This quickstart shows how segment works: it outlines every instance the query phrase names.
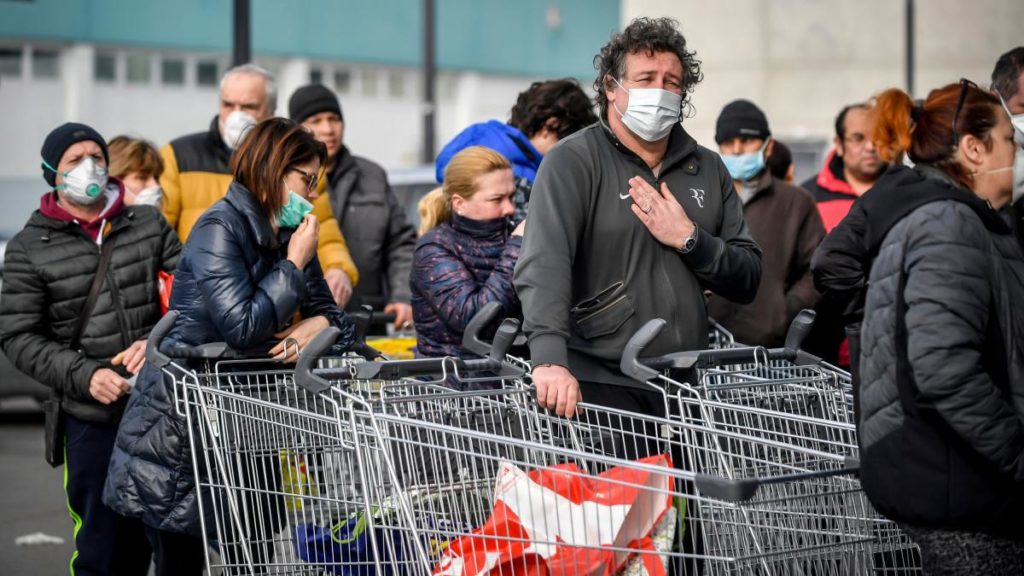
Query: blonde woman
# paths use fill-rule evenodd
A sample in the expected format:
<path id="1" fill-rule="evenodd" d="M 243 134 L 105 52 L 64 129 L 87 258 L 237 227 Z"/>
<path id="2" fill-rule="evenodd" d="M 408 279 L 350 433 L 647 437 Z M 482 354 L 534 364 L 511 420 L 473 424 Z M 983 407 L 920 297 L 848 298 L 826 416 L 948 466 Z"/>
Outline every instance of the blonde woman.
<path id="1" fill-rule="evenodd" d="M 482 306 L 491 301 L 500 302 L 504 308 L 504 316 L 519 315 L 519 302 L 512 285 L 512 274 L 521 246 L 524 223 L 509 234 L 510 217 L 515 213 L 512 201 L 515 185 L 511 164 L 504 156 L 490 149 L 478 146 L 465 149 L 454 156 L 446 168 L 443 186 L 426 195 L 418 205 L 421 216 L 420 238 L 415 251 L 411 277 L 412 303 L 419 355 L 428 357 L 451 356 L 463 357 L 469 353 L 461 348 L 462 335 L 466 325 Z"/>
<path id="2" fill-rule="evenodd" d="M 109 174 L 123 182 L 125 190 L 124 199 L 125 204 L 130 205 L 140 204 L 153 206 L 159 209 L 162 203 L 163 193 L 158 181 L 164 170 L 164 163 L 156 147 L 148 141 L 122 135 L 114 138 L 108 144 L 110 156 Z"/>

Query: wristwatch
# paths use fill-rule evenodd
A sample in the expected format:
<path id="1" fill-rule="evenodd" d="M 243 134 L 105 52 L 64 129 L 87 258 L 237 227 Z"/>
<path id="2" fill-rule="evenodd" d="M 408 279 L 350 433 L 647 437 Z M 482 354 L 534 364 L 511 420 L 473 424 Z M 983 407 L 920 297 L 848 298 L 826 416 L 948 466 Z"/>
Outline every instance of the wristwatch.
<path id="1" fill-rule="evenodd" d="M 692 251 L 696 244 L 698 235 L 698 228 L 694 222 L 694 227 L 691 233 L 685 240 L 682 247 L 678 251 L 683 254 L 686 254 Z"/>

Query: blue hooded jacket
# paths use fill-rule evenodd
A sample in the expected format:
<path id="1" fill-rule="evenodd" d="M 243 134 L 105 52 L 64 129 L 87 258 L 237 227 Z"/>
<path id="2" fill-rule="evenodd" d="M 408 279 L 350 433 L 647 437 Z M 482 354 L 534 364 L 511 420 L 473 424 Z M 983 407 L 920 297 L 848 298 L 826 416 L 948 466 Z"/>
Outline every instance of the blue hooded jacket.
<path id="1" fill-rule="evenodd" d="M 473 146 L 483 146 L 497 151 L 512 163 L 514 175 L 518 178 L 524 178 L 532 184 L 542 159 L 541 155 L 522 132 L 514 127 L 496 120 L 491 120 L 486 122 L 470 125 L 449 142 L 440 152 L 436 161 L 436 176 L 438 183 L 443 182 L 445 169 L 453 157 L 463 149 Z"/>

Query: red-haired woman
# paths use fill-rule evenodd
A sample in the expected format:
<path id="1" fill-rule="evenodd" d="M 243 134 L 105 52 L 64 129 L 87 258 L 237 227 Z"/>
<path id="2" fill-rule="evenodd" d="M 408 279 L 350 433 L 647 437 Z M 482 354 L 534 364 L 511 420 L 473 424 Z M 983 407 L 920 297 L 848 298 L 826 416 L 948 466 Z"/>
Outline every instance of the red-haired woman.
<path id="1" fill-rule="evenodd" d="M 1024 533 L 1019 526 L 1024 514 L 1024 306 L 1024 257 L 1004 214 L 1011 198 L 1015 146 L 1011 121 L 995 96 L 964 81 L 933 91 L 923 103 L 916 103 L 900 90 L 888 90 L 876 98 L 876 145 L 887 162 L 906 152 L 916 166 L 891 168 L 859 202 L 864 213 L 866 253 L 877 250 L 867 288 L 861 339 L 859 415 L 863 487 L 879 511 L 900 523 L 919 545 L 927 574 L 1024 574 Z"/>

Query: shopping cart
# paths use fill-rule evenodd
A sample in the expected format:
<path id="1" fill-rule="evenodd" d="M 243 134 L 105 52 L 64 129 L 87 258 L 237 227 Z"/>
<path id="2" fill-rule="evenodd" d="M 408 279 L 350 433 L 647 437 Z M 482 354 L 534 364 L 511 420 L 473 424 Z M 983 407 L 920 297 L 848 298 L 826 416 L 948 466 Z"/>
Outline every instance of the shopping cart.
<path id="1" fill-rule="evenodd" d="M 319 573 L 294 556 L 293 527 L 304 519 L 339 516 L 366 508 L 365 477 L 351 442 L 339 434 L 337 402 L 345 400 L 329 394 L 311 394 L 293 384 L 294 369 L 266 358 L 245 357 L 220 342 L 189 348 L 160 349 L 160 343 L 173 326 L 179 313 L 171 310 L 152 331 L 147 344 L 147 361 L 160 369 L 173 387 L 176 415 L 189 435 L 193 477 L 198 488 L 201 524 L 206 544 L 206 562 L 211 574 L 276 573 L 280 574 Z M 357 353 L 337 351 L 329 356 L 333 367 L 349 366 L 381 355 L 363 343 L 356 344 Z M 375 394 L 379 384 L 362 380 L 363 394 Z"/>
<path id="2" fill-rule="evenodd" d="M 663 320 L 652 320 L 638 331 L 625 347 L 620 368 L 627 375 L 662 392 L 672 405 L 671 417 L 686 422 L 696 422 L 717 430 L 753 435 L 817 451 L 858 458 L 856 419 L 848 374 L 800 350 L 800 344 L 813 324 L 813 313 L 804 310 L 794 321 L 783 348 L 775 349 L 739 346 L 727 349 L 675 353 L 655 358 L 639 358 L 642 351 L 658 334 L 665 324 Z M 919 554 L 915 546 L 894 524 L 867 507 L 875 536 L 873 562 L 877 573 L 919 573 Z M 702 470 L 713 471 L 722 463 L 699 459 L 700 454 L 689 454 Z M 789 463 L 772 456 L 777 465 L 803 467 L 801 462 Z M 691 445 L 718 440 L 690 436 Z"/>
<path id="3" fill-rule="evenodd" d="M 246 358 L 219 342 L 191 348 L 161 349 L 160 343 L 173 326 L 178 314 L 172 311 L 151 331 L 146 359 L 161 370 L 173 385 L 175 411 L 189 434 L 193 472 L 199 495 L 200 521 L 207 546 L 207 565 L 211 573 L 240 574 L 321 574 L 322 568 L 297 555 L 300 543 L 316 537 L 309 528 L 330 525 L 338 518 L 364 518 L 371 507 L 370 491 L 398 483 L 393 463 L 364 460 L 378 453 L 355 448 L 372 445 L 381 434 L 373 432 L 373 421 L 353 416 L 380 410 L 383 394 L 406 395 L 388 374 L 361 372 L 362 378 L 346 380 L 346 387 L 312 391 L 294 385 L 294 370 L 266 358 Z M 343 565 L 357 573 L 381 573 L 383 556 L 365 553 L 365 549 L 384 548 L 364 525 L 356 522 L 343 535 L 340 529 L 326 532 L 330 541 L 345 542 L 349 554 Z M 321 371 L 348 374 L 357 366 L 382 355 L 362 342 L 369 319 L 357 315 L 357 353 L 320 350 L 313 361 L 308 354 L 300 354 L 303 362 L 315 361 Z M 428 360 L 411 364 L 443 374 L 446 370 L 503 370 L 499 351 L 497 361 Z M 432 384 L 412 382 L 421 388 Z"/>
<path id="4" fill-rule="evenodd" d="M 662 566 L 700 565 L 706 573 L 827 574 L 861 574 L 870 566 L 871 525 L 863 496 L 850 476 L 857 463 L 838 455 L 686 422 L 585 405 L 578 420 L 561 419 L 538 409 L 532 391 L 521 386 L 462 393 L 407 380 L 439 369 L 422 361 L 365 362 L 347 371 L 315 369 L 313 361 L 299 362 L 295 381 L 306 390 L 335 393 L 361 377 L 393 379 L 376 406 L 353 410 L 353 418 L 372 420 L 373 435 L 357 435 L 357 450 L 365 452 L 364 461 L 391 465 L 393 481 L 377 483 L 365 516 L 337 519 L 335 527 L 362 522 L 384 546 L 374 552 L 391 573 L 465 573 L 467 562 L 503 561 L 506 574 L 526 573 L 526 564 L 594 561 L 618 568 L 629 563 L 634 571 L 655 555 Z M 629 493 L 646 506 L 631 512 L 646 519 L 639 541 L 615 541 L 613 531 L 624 522 L 612 512 L 582 503 L 564 509 L 565 496 L 534 488 L 593 486 L 594 482 Z M 702 474 L 687 466 L 684 452 L 692 435 L 707 435 L 719 442 L 701 441 L 702 458 L 730 460 L 729 476 Z M 516 486 L 514 523 L 494 503 L 512 504 L 504 498 Z M 313 359 L 326 344 L 318 337 L 302 354 Z M 323 567 L 342 574 L 337 549 Z M 763 456 L 765 450 L 773 452 L 786 467 Z M 648 538 L 662 542 L 659 548 L 640 544 Z M 509 339 L 499 328 L 495 343 Z M 643 458 L 664 458 L 660 467 Z M 648 483 L 653 474 L 664 482 L 652 485 Z M 320 551 L 331 546 L 325 541 L 317 540 Z M 492 350 L 492 358 L 499 359 L 502 351 Z M 434 374 L 438 381 L 450 374 Z"/>

